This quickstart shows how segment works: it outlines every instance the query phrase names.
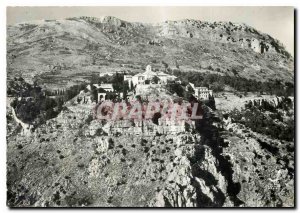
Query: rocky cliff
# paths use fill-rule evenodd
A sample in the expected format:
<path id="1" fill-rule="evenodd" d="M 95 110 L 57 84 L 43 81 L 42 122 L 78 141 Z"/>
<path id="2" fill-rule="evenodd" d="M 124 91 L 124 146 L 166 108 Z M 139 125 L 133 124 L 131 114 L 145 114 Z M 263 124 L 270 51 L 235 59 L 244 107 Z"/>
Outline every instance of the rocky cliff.
<path id="1" fill-rule="evenodd" d="M 141 129 L 140 134 L 136 134 L 138 129 L 129 128 L 109 134 L 105 132 L 106 126 L 111 122 L 103 122 L 93 119 L 93 105 L 71 102 L 66 104 L 66 108 L 55 118 L 36 128 L 32 134 L 26 135 L 18 133 L 19 129 L 9 129 L 9 133 L 14 130 L 16 134 L 8 134 L 7 168 L 8 206 L 49 206 L 53 207 L 70 206 L 95 206 L 118 207 L 122 206 L 139 207 L 147 206 L 152 207 L 231 207 L 235 206 L 256 207 L 293 206 L 294 193 L 293 188 L 294 172 L 293 149 L 293 143 L 276 140 L 271 140 L 266 136 L 253 132 L 242 126 L 231 123 L 229 119 L 222 121 L 208 108 L 204 106 L 204 116 L 202 120 L 196 122 L 190 127 L 190 131 L 180 131 L 169 134 L 155 134 L 149 129 L 131 122 L 127 123 L 121 122 L 117 125 L 111 125 L 119 130 L 123 127 L 134 126 Z M 165 129 L 172 128 L 165 125 Z"/>
<path id="2" fill-rule="evenodd" d="M 215 155 L 210 146 L 204 144 L 201 134 L 196 134 L 189 132 L 178 132 L 177 136 L 171 135 L 160 135 L 146 134 L 136 135 L 135 131 L 131 133 L 127 130 L 116 135 L 107 135 L 103 130 L 104 126 L 101 122 L 90 119 L 92 109 L 91 105 L 77 104 L 79 105 L 68 106 L 68 110 L 64 110 L 57 118 L 49 120 L 46 124 L 39 127 L 30 135 L 16 134 L 9 136 L 7 166 L 8 164 L 8 206 L 15 206 L 138 206 L 164 206 L 175 207 L 210 206 L 233 205 L 227 194 L 227 179 L 217 167 L 218 163 Z"/>

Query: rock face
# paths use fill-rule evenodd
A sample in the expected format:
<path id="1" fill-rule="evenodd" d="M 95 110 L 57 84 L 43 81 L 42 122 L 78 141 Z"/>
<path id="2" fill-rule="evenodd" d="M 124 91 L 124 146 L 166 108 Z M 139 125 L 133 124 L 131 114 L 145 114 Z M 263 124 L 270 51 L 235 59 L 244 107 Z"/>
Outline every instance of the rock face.
<path id="1" fill-rule="evenodd" d="M 126 129 L 115 134 L 107 134 L 105 129 L 108 124 L 120 129 L 124 127 L 124 123 L 115 125 L 92 119 L 93 104 L 74 103 L 66 105 L 66 109 L 61 112 L 58 117 L 47 121 L 44 125 L 37 127 L 31 135 L 17 134 L 8 134 L 7 161 L 7 167 L 8 205 L 21 207 L 36 206 L 34 207 L 49 206 L 54 207 L 63 206 L 142 207 L 223 207 L 243 206 L 247 207 L 284 206 L 293 206 L 293 187 L 294 173 L 293 152 L 286 156 L 287 151 L 293 149 L 293 143 L 283 143 L 277 140 L 272 141 L 264 136 L 251 132 L 245 136 L 243 127 L 234 125 L 228 120 L 222 122 L 217 119 L 209 108 L 203 106 L 204 116 L 202 120 L 195 122 L 189 131 L 179 131 L 172 134 L 150 134 L 145 131 L 137 134 Z M 222 131 L 218 128 L 220 121 L 224 127 Z M 230 134 L 228 129 L 234 129 L 234 134 Z M 270 146 L 276 146 L 275 152 Z"/>
<path id="2" fill-rule="evenodd" d="M 280 42 L 269 36 L 258 31 L 247 25 L 228 22 L 217 22 L 213 23 L 195 20 L 168 21 L 156 24 L 131 23 L 112 17 L 105 17 L 101 19 L 89 17 L 80 17 L 63 20 L 48 20 L 19 24 L 7 27 L 7 57 L 8 61 L 7 68 L 9 79 L 20 74 L 29 81 L 34 80 L 56 88 L 64 88 L 77 81 L 83 81 L 94 73 L 113 71 L 125 71 L 129 69 L 139 71 L 148 64 L 152 63 L 153 69 L 164 69 L 162 62 L 172 69 L 179 68 L 184 71 L 201 69 L 208 72 L 217 72 L 222 75 L 233 75 L 233 69 L 242 77 L 255 79 L 259 81 L 273 79 L 275 74 L 278 79 L 291 82 L 293 81 L 294 64 L 293 59 Z M 253 68 L 253 64 L 258 65 L 260 69 Z M 51 77 L 52 81 L 46 80 Z"/>
<path id="3" fill-rule="evenodd" d="M 213 40 L 217 42 L 228 43 L 232 44 L 237 43 L 243 48 L 247 48 L 251 49 L 255 52 L 260 53 L 266 53 L 268 52 L 275 53 L 279 50 L 275 46 L 274 41 L 271 37 L 261 34 L 251 27 L 244 24 L 220 22 L 209 23 L 209 22 L 193 20 L 182 20 L 180 21 L 168 21 L 164 23 L 156 25 L 161 28 L 159 28 L 159 34 L 163 36 L 178 36 L 190 38 L 195 38 Z M 247 35 L 248 32 L 251 35 Z M 264 40 L 267 39 L 267 42 Z"/>
<path id="4" fill-rule="evenodd" d="M 240 191 L 237 196 L 240 200 L 245 201 L 244 206 L 255 207 L 294 206 L 294 142 L 281 141 L 276 139 L 272 139 L 264 135 L 253 132 L 242 125 L 234 124 L 229 120 L 226 121 L 225 129 L 229 130 L 233 133 L 227 133 L 225 137 L 227 146 L 224 150 L 226 157 L 232 165 L 233 174 L 232 177 L 234 181 L 241 183 Z"/>
<path id="5" fill-rule="evenodd" d="M 280 103 L 286 98 L 282 97 L 274 97 L 272 98 L 267 98 L 269 99 L 261 98 L 257 98 L 253 100 L 249 100 L 251 101 L 255 101 L 258 105 L 262 105 L 264 101 L 265 102 L 269 102 L 267 103 L 274 107 L 277 107 L 279 103 Z M 287 101 L 288 101 L 292 104 L 290 105 L 294 105 L 294 97 L 288 97 Z M 249 101 L 244 102 L 247 103 L 249 103 Z"/>
<path id="6" fill-rule="evenodd" d="M 95 120 L 89 120 L 93 106 L 86 104 L 72 104 L 56 118 L 49 120 L 46 124 L 39 127 L 30 135 L 13 134 L 8 137 L 8 205 L 13 206 L 129 206 L 154 206 L 193 207 L 221 204 L 215 196 L 217 194 L 222 194 L 225 198 L 227 181 L 216 168 L 217 161 L 210 147 L 203 145 L 201 135 L 188 132 L 177 132 L 176 136 L 169 134 L 156 135 L 144 133 L 137 135 L 126 130 L 116 135 L 107 135 L 102 129 L 107 125 Z M 199 172 L 194 172 L 199 169 L 207 175 L 216 176 L 217 185 L 211 185 L 210 180 Z"/>

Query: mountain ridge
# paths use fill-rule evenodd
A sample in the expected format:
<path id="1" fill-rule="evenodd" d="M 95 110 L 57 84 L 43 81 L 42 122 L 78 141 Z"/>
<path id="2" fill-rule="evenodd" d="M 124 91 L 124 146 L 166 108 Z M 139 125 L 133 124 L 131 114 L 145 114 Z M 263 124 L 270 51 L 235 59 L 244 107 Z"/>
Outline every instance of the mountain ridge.
<path id="1" fill-rule="evenodd" d="M 216 72 L 222 75 L 233 75 L 237 74 L 241 77 L 263 81 L 270 79 L 279 79 L 283 81 L 293 82 L 294 58 L 286 51 L 284 46 L 277 40 L 245 24 L 240 24 L 229 22 L 210 22 L 187 19 L 176 21 L 167 21 L 159 23 L 142 23 L 125 21 L 112 16 L 107 16 L 100 18 L 82 16 L 58 20 L 52 20 L 36 21 L 7 26 L 7 62 L 8 77 L 21 75 L 28 79 L 36 79 L 49 86 L 45 79 L 50 76 L 62 83 L 58 86 L 65 85 L 64 78 L 74 81 L 84 81 L 93 74 L 106 71 L 124 71 L 129 69 L 140 70 L 148 64 L 152 64 L 157 69 L 164 69 L 162 61 L 168 64 L 168 68 L 186 71 Z"/>

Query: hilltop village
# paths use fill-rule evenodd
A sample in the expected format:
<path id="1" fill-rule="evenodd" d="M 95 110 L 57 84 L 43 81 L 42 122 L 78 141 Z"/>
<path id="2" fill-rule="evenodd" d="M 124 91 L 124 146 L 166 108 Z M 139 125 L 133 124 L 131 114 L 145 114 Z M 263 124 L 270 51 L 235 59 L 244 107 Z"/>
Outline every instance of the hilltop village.
<path id="1" fill-rule="evenodd" d="M 152 71 L 151 65 L 147 65 L 145 72 L 140 73 L 133 75 L 129 75 L 123 74 L 123 83 L 127 85 L 128 90 L 133 91 L 129 94 L 133 95 L 137 95 L 144 96 L 142 95 L 148 93 L 154 88 L 158 89 L 166 87 L 169 84 L 173 84 L 178 86 L 182 86 L 181 80 L 177 77 L 173 75 L 168 74 L 161 71 L 157 72 Z M 88 91 L 92 91 L 94 86 L 97 92 L 97 103 L 105 100 L 109 99 L 107 95 L 109 94 L 113 94 L 121 99 L 125 98 L 124 97 L 124 93 L 122 92 L 115 91 L 112 83 L 104 82 L 101 83 L 88 85 L 86 88 Z M 192 83 L 189 82 L 185 87 L 185 91 L 192 91 L 192 95 L 196 98 L 200 100 L 207 100 L 211 97 L 213 97 L 213 91 L 208 89 L 207 87 L 197 87 Z M 100 73 L 99 77 L 113 76 L 113 73 Z M 92 102 L 92 97 L 85 96 L 85 101 Z"/>
<path id="2" fill-rule="evenodd" d="M 99 107 L 104 101 L 120 101 L 120 103 L 133 103 L 137 100 L 142 102 L 159 101 L 161 109 L 164 102 L 168 101 L 171 105 L 175 103 L 177 99 L 181 97 L 184 103 L 188 103 L 188 98 L 193 97 L 200 101 L 209 101 L 210 98 L 213 98 L 213 91 L 208 89 L 207 87 L 197 87 L 192 83 L 185 84 L 184 86 L 178 77 L 165 73 L 161 71 L 157 72 L 153 71 L 151 65 L 147 65 L 145 71 L 134 75 L 106 73 L 101 73 L 99 76 L 101 83 L 87 85 L 85 89 L 81 91 L 77 98 L 77 102 L 83 104 L 89 104 L 96 103 L 94 110 L 94 119 L 98 119 Z M 154 115 L 152 119 L 145 119 L 141 120 L 135 119 L 130 119 L 110 121 L 105 124 L 102 129 L 108 135 L 130 134 L 139 135 L 171 134 L 184 133 L 187 129 L 187 124 L 191 129 L 195 129 L 195 122 L 177 119 L 163 119 L 161 114 L 159 113 Z M 122 77 L 122 86 L 118 87 L 113 83 L 108 83 L 113 79 L 118 78 L 118 76 Z M 167 113 L 171 116 L 173 110 L 169 108 Z M 181 114 L 180 109 L 176 109 L 176 114 Z M 184 96 L 178 94 L 182 89 Z M 132 105 L 127 108 L 131 109 Z"/>

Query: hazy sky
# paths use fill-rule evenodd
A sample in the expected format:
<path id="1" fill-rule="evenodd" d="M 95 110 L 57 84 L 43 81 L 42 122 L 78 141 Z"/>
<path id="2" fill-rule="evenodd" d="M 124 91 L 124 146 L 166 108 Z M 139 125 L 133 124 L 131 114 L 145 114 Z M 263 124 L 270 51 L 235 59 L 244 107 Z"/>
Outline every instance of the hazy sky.
<path id="1" fill-rule="evenodd" d="M 112 7 L 7 7 L 7 24 L 13 24 L 32 20 L 51 19 L 63 19 L 68 17 L 83 16 L 101 17 L 107 15 L 114 16 L 123 20 L 139 22 L 161 22 L 166 20 L 195 19 L 205 21 L 227 21 L 245 23 L 257 29 L 262 32 L 270 34 L 273 37 L 281 41 L 292 55 L 294 55 L 294 7 L 196 7 L 119 7 L 116 6 Z"/>

